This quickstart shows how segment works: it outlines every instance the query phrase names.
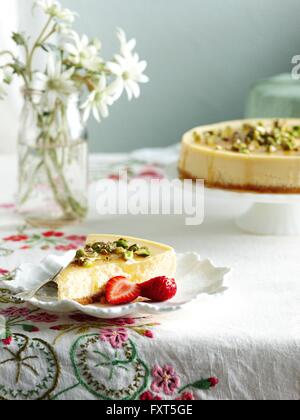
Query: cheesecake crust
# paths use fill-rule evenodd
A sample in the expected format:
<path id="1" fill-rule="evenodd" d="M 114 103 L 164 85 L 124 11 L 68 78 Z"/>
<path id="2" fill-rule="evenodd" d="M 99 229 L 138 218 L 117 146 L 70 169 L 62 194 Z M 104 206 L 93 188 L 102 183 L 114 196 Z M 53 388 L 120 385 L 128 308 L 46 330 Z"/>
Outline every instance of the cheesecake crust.
<path id="1" fill-rule="evenodd" d="M 300 194 L 300 188 L 277 187 L 261 186 L 248 184 L 248 185 L 227 184 L 219 183 L 211 183 L 204 180 L 205 187 L 211 189 L 221 189 L 226 191 L 241 192 L 250 192 L 262 194 L 288 194 L 293 195 Z M 195 181 L 198 179 L 186 171 L 181 170 L 183 169 L 178 168 L 179 176 L 181 180 L 189 179 Z"/>
<path id="2" fill-rule="evenodd" d="M 88 297 L 77 299 L 75 301 L 80 304 L 84 306 L 90 305 L 92 304 L 101 303 L 101 299 L 105 296 L 104 295 L 105 288 L 102 288 L 99 292 L 95 294 Z"/>

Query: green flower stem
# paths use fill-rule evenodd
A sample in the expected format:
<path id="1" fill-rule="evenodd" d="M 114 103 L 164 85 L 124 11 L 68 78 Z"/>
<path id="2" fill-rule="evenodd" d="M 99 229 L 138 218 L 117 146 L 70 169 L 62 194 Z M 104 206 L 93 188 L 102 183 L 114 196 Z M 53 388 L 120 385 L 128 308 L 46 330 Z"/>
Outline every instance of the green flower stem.
<path id="1" fill-rule="evenodd" d="M 12 52 L 8 50 L 5 50 L 0 52 L 0 56 L 5 55 L 9 55 L 15 60 L 16 58 Z"/>
<path id="2" fill-rule="evenodd" d="M 76 327 L 73 326 L 66 330 L 61 331 L 56 337 L 54 341 L 53 340 L 53 345 L 56 345 L 59 340 L 65 335 L 73 331 L 75 331 L 79 329 L 80 328 L 85 328 L 83 327 L 82 327 L 78 325 L 78 327 L 76 324 Z"/>
<path id="3" fill-rule="evenodd" d="M 36 46 L 40 46 L 44 43 L 56 32 L 56 29 L 55 24 L 54 26 L 51 30 L 44 38 L 40 40 L 39 44 Z"/>
<path id="4" fill-rule="evenodd" d="M 25 204 L 29 197 L 34 187 L 35 178 L 42 167 L 44 163 L 43 160 L 37 165 L 31 177 L 30 183 L 26 192 L 21 199 L 20 202 L 21 205 Z"/>
<path id="5" fill-rule="evenodd" d="M 86 208 L 82 207 L 74 197 L 66 180 L 63 171 L 63 166 L 60 165 L 58 161 L 56 150 L 52 149 L 46 149 L 45 147 L 42 159 L 34 171 L 31 177 L 30 184 L 26 192 L 21 199 L 20 203 L 21 205 L 25 204 L 33 190 L 35 185 L 35 179 L 39 171 L 44 167 L 48 178 L 49 184 L 52 190 L 55 200 L 61 208 L 67 217 L 71 217 L 76 216 L 82 218 L 86 215 Z M 63 193 L 60 192 L 51 169 L 47 160 L 50 160 L 54 169 L 54 174 L 57 174 L 63 187 Z M 24 168 L 25 162 L 29 156 L 28 156 L 21 162 L 21 168 Z M 21 178 L 20 183 L 23 183 L 24 175 L 21 170 L 20 176 Z"/>
<path id="6" fill-rule="evenodd" d="M 181 393 L 187 389 L 193 387 L 193 385 L 191 384 L 189 384 L 181 388 L 178 392 Z"/>
<path id="7" fill-rule="evenodd" d="M 37 147 L 41 149 L 40 162 L 34 169 L 27 189 L 20 201 L 20 205 L 24 205 L 29 198 L 35 186 L 35 180 L 40 170 L 44 168 L 50 186 L 55 200 L 63 212 L 66 218 L 81 218 L 85 217 L 87 209 L 80 204 L 72 192 L 64 174 L 65 148 L 72 147 L 69 140 L 68 125 L 66 118 L 66 111 L 65 106 L 61 101 L 57 101 L 54 110 L 45 118 L 41 113 L 34 103 L 31 104 L 37 116 L 37 125 L 40 130 L 40 134 L 37 140 Z M 20 162 L 20 184 L 25 183 L 26 177 L 26 162 L 30 157 L 30 153 L 29 147 Z M 57 123 L 55 121 L 57 113 L 61 116 L 61 125 L 55 138 L 52 138 L 48 128 Z M 58 156 L 58 148 L 62 149 L 63 158 L 60 163 Z"/>
<path id="8" fill-rule="evenodd" d="M 59 191 L 55 182 L 52 176 L 51 171 L 46 162 L 46 160 L 44 163 L 49 182 L 50 185 L 55 199 L 56 201 L 62 209 L 67 217 L 70 216 L 71 216 L 68 203 L 62 198 L 61 197 Z"/>
<path id="9" fill-rule="evenodd" d="M 49 154 L 51 157 L 53 162 L 62 182 L 68 201 L 68 203 L 72 210 L 75 214 L 81 217 L 84 217 L 86 213 L 86 209 L 81 206 L 78 202 L 73 196 L 71 192 L 68 184 L 63 173 L 63 171 L 59 163 L 57 158 L 57 154 L 55 150 L 49 150 Z"/>
<path id="10" fill-rule="evenodd" d="M 55 400 L 60 396 L 70 391 L 75 389 L 79 386 L 81 385 L 79 381 L 77 384 L 76 382 L 76 384 L 65 389 L 52 397 L 48 398 L 51 400 Z"/>
<path id="11" fill-rule="evenodd" d="M 32 80 L 32 64 L 33 58 L 35 51 L 39 46 L 45 35 L 52 21 L 52 16 L 50 16 L 47 22 L 38 38 L 34 44 L 32 49 L 28 56 L 27 65 L 26 65 L 28 76 L 29 74 L 29 79 Z"/>

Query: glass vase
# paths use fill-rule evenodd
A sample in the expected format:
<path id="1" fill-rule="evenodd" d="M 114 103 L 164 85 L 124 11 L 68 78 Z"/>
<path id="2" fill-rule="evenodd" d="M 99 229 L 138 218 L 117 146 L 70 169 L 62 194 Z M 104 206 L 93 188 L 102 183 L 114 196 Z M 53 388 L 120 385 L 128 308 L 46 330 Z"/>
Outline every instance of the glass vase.
<path id="1" fill-rule="evenodd" d="M 85 218 L 87 211 L 88 170 L 88 146 L 86 133 L 78 103 L 78 97 L 72 95 L 65 103 L 57 98 L 51 110 L 47 110 L 40 93 L 33 91 L 24 91 L 24 106 L 21 114 L 18 147 L 19 182 L 18 195 L 18 211 L 24 218 L 27 223 L 37 227 L 57 228 L 69 224 L 79 222 Z"/>

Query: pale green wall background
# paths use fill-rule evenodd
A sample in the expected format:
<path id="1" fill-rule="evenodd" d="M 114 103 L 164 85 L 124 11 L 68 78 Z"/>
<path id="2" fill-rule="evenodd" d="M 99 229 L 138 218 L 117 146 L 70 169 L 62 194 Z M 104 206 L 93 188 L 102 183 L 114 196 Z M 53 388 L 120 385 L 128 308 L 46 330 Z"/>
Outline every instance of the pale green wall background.
<path id="1" fill-rule="evenodd" d="M 91 151 L 126 151 L 145 146 L 157 146 L 168 145 L 178 141 L 184 131 L 199 124 L 234 118 L 243 117 L 246 95 L 251 85 L 257 80 L 282 72 L 291 70 L 291 57 L 300 53 L 300 0 L 295 0 L 62 0 L 63 4 L 79 12 L 81 16 L 76 25 L 79 30 L 93 36 L 100 37 L 104 45 L 104 55 L 109 57 L 118 47 L 113 30 L 119 26 L 125 29 L 128 34 L 137 38 L 139 55 L 149 61 L 147 73 L 151 79 L 151 83 L 144 86 L 142 96 L 138 101 L 128 104 L 125 98 L 111 108 L 111 117 L 100 125 L 92 122 L 90 126 Z"/>

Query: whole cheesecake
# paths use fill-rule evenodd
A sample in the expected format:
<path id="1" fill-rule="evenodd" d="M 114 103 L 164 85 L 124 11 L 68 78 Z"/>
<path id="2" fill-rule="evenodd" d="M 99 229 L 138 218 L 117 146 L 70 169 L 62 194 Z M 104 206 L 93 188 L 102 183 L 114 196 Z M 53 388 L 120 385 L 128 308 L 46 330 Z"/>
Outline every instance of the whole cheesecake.
<path id="1" fill-rule="evenodd" d="M 225 122 L 196 128 L 186 133 L 183 138 L 179 164 L 179 172 L 182 179 L 204 180 L 207 187 L 234 190 L 265 193 L 300 193 L 300 119 L 277 120 L 270 119 L 266 120 L 242 120 Z"/>

